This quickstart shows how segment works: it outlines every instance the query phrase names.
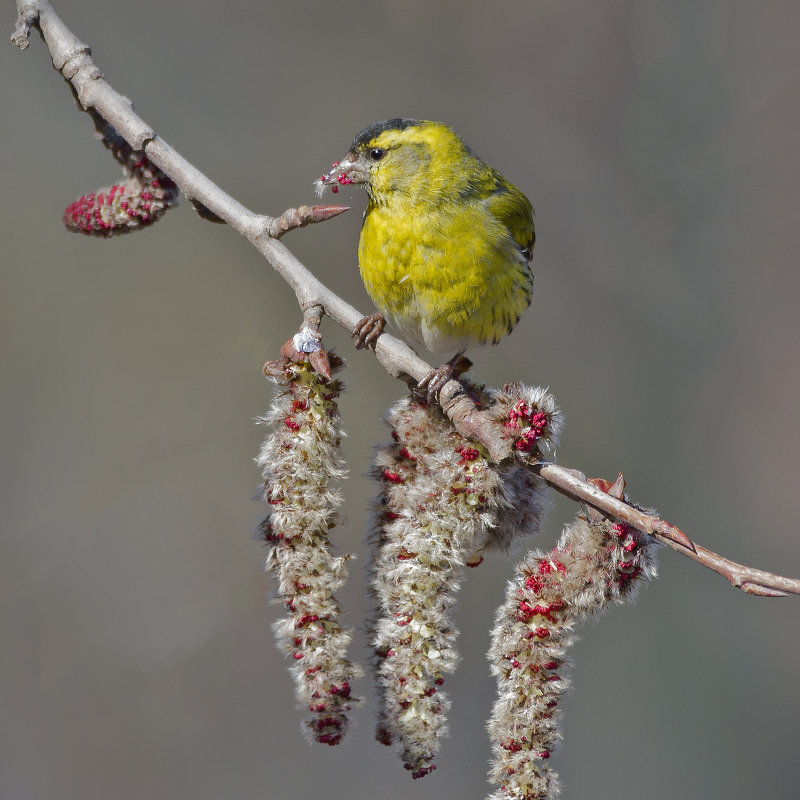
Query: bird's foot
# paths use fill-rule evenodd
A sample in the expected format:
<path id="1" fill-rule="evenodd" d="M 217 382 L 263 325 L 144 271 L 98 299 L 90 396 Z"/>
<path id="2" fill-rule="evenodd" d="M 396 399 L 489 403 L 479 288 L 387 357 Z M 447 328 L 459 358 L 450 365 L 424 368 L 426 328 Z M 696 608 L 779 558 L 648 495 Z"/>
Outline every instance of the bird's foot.
<path id="1" fill-rule="evenodd" d="M 416 388 L 417 393 L 424 394 L 427 402 L 438 401 L 439 394 L 446 383 L 451 379 L 456 380 L 472 366 L 472 362 L 462 353 L 457 353 L 454 357 L 437 368 L 432 370 L 419 381 Z"/>
<path id="2" fill-rule="evenodd" d="M 386 323 L 385 317 L 379 313 L 375 313 L 364 317 L 357 323 L 351 337 L 355 339 L 355 346 L 358 350 L 366 348 L 374 349 L 376 341 L 383 331 Z"/>

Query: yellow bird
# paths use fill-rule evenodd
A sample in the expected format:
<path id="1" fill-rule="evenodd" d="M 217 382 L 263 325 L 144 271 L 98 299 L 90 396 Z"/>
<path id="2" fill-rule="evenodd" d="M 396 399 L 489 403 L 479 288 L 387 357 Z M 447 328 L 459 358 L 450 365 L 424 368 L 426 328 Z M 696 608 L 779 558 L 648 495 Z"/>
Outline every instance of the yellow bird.
<path id="1" fill-rule="evenodd" d="M 535 241 L 532 203 L 518 188 L 473 153 L 450 127 L 438 122 L 397 117 L 368 126 L 356 136 L 346 156 L 317 181 L 320 194 L 326 185 L 363 184 L 370 196 L 363 220 L 358 251 L 360 270 L 367 292 L 382 313 L 363 318 L 354 332 L 357 348 L 372 345 L 383 329 L 384 315 L 404 336 L 434 352 L 456 351 L 456 356 L 419 382 L 431 400 L 449 379 L 463 370 L 465 348 L 476 344 L 495 343 L 511 331 L 531 301 L 533 278 L 529 265 Z"/>

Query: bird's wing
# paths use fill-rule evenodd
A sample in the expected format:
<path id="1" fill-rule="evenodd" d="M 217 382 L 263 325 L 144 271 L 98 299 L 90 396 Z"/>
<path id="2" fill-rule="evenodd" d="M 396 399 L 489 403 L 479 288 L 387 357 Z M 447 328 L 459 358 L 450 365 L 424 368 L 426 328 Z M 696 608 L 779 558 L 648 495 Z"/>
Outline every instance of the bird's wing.
<path id="1" fill-rule="evenodd" d="M 489 212 L 504 225 L 527 261 L 531 259 L 535 243 L 535 230 L 532 205 L 522 191 L 498 174 L 492 191 L 488 193 L 484 201 Z"/>

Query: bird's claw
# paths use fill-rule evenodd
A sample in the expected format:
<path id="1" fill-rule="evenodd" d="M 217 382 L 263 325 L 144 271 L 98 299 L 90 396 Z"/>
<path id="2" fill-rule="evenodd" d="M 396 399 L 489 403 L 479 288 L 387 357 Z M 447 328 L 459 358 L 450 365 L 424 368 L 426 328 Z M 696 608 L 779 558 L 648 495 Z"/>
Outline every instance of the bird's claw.
<path id="1" fill-rule="evenodd" d="M 424 394 L 427 402 L 438 401 L 440 392 L 447 382 L 452 379 L 456 380 L 472 366 L 472 362 L 462 353 L 458 353 L 451 359 L 437 368 L 430 371 L 417 383 L 416 391 L 420 394 Z"/>
<path id="2" fill-rule="evenodd" d="M 355 339 L 355 346 L 358 350 L 366 348 L 374 349 L 376 341 L 383 331 L 386 323 L 385 317 L 379 313 L 375 313 L 364 317 L 358 322 L 351 336 Z"/>
<path id="3" fill-rule="evenodd" d="M 426 400 L 429 404 L 438 398 L 439 394 L 444 386 L 452 377 L 452 369 L 449 364 L 445 364 L 428 372 L 418 383 L 416 389 L 417 393 L 425 395 Z"/>

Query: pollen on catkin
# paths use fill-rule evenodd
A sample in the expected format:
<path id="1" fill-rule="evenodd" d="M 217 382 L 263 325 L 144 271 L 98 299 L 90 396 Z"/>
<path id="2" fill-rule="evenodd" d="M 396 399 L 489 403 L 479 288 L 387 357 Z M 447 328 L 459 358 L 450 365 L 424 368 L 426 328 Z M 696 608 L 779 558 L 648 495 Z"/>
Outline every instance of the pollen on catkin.
<path id="1" fill-rule="evenodd" d="M 66 208 L 63 215 L 64 224 L 71 231 L 99 237 L 105 237 L 135 231 L 156 221 L 171 207 L 177 204 L 179 192 L 174 182 L 140 152 L 132 154 L 124 163 L 126 177 L 111 186 L 79 197 Z"/>
<path id="2" fill-rule="evenodd" d="M 342 625 L 342 611 L 334 593 L 347 580 L 347 556 L 334 556 L 328 534 L 337 522 L 336 510 L 343 499 L 334 483 L 345 477 L 346 467 L 338 451 L 342 433 L 336 400 L 342 388 L 339 380 L 329 380 L 313 371 L 308 363 L 289 364 L 276 379 L 277 396 L 269 413 L 259 421 L 272 426 L 257 459 L 264 480 L 262 496 L 271 510 L 258 529 L 268 548 L 266 567 L 278 580 L 278 596 L 285 606 L 286 616 L 273 624 L 278 648 L 291 659 L 290 671 L 295 679 L 297 704 L 311 713 L 302 727 L 309 740 L 330 745 L 338 745 L 347 729 L 349 708 L 359 701 L 351 696 L 352 680 L 364 673 L 346 657 L 353 634 Z"/>
<path id="3" fill-rule="evenodd" d="M 515 383 L 505 385 L 502 391 L 486 390 L 488 411 L 512 443 L 515 454 L 533 460 L 544 450 L 554 450 L 557 446 L 564 424 L 564 416 L 552 395 L 544 388 Z M 499 503 L 495 528 L 490 529 L 484 548 L 485 552 L 498 549 L 506 553 L 515 549 L 523 537 L 538 533 L 551 504 L 546 482 L 527 468 L 526 464 L 515 460 L 496 467 L 502 477 L 503 502 Z"/>
<path id="4" fill-rule="evenodd" d="M 560 791 L 558 776 L 548 765 L 548 758 L 562 739 L 558 703 L 568 687 L 566 653 L 575 640 L 571 632 L 578 621 L 603 611 L 612 603 L 630 602 L 642 584 L 656 576 L 656 540 L 624 523 L 612 521 L 593 511 L 589 516 L 580 513 L 566 529 L 551 552 L 531 551 L 517 567 L 515 578 L 508 584 L 505 602 L 497 612 L 489 656 L 492 671 L 498 681 L 498 695 L 488 727 L 494 752 L 489 781 L 497 786 L 490 800 L 542 800 L 556 797 Z"/>
<path id="5" fill-rule="evenodd" d="M 447 731 L 446 716 L 450 701 L 441 690 L 445 675 L 454 671 L 459 658 L 454 644 L 458 633 L 449 617 L 466 566 L 477 566 L 482 559 L 481 552 L 492 547 L 507 547 L 520 525 L 512 522 L 516 503 L 531 531 L 536 532 L 545 507 L 545 485 L 517 463 L 499 466 L 492 463 L 482 448 L 459 435 L 441 409 L 409 397 L 397 403 L 387 415 L 393 441 L 377 450 L 372 473 L 381 486 L 374 516 L 372 590 L 376 603 L 376 616 L 371 625 L 377 685 L 381 703 L 376 738 L 384 744 L 399 743 L 403 762 L 414 778 L 423 777 L 435 769 L 434 758 Z M 511 418 L 498 412 L 498 425 Z M 543 429 L 549 420 L 539 420 Z M 505 412 L 515 405 L 507 402 Z"/>

